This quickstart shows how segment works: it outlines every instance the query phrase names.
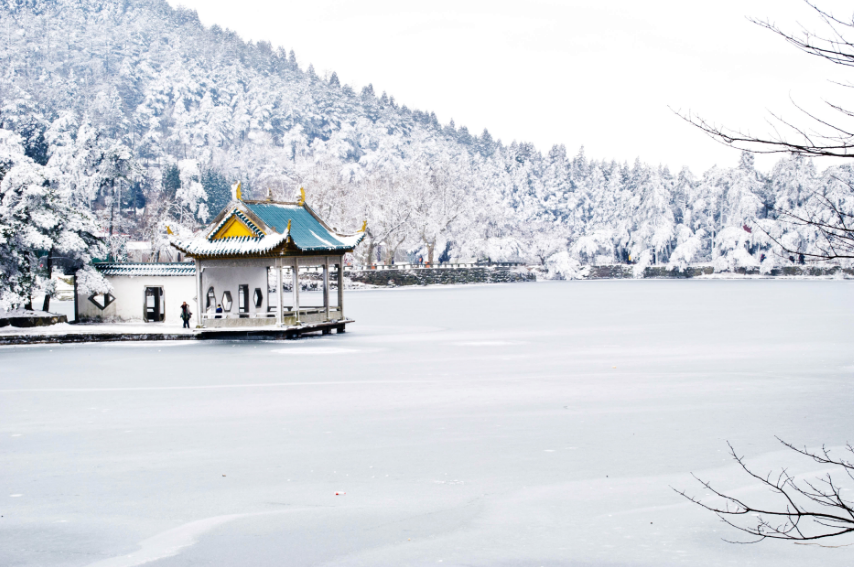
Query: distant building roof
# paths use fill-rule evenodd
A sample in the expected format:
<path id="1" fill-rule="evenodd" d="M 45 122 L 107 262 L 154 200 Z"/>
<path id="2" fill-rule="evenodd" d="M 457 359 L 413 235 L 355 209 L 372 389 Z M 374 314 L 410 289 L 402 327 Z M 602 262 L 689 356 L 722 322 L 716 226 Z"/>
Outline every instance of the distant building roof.
<path id="1" fill-rule="evenodd" d="M 332 253 L 337 255 L 352 251 L 365 235 L 364 230 L 351 234 L 340 233 L 326 225 L 305 203 L 285 203 L 269 201 L 250 201 L 234 200 L 214 220 L 209 227 L 189 240 L 181 240 L 174 236 L 170 238 L 170 244 L 191 257 L 280 256 Z"/>
<path id="2" fill-rule="evenodd" d="M 94 265 L 97 270 L 105 276 L 196 276 L 195 263 L 183 262 L 181 263 L 97 263 Z"/>

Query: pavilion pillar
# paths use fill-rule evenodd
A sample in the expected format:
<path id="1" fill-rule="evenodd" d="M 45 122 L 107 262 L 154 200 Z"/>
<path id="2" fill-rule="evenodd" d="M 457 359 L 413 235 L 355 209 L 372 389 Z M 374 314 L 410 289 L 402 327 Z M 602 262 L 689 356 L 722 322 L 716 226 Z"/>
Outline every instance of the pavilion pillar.
<path id="1" fill-rule="evenodd" d="M 337 288 L 338 297 L 339 319 L 344 320 L 343 308 L 344 276 L 344 272 L 343 255 L 338 258 L 338 273 L 337 278 L 338 290 Z"/>
<path id="2" fill-rule="evenodd" d="M 298 258 L 293 258 L 293 290 L 294 310 L 297 324 L 301 324 L 300 317 L 299 294 L 300 290 L 299 283 L 299 262 Z"/>
<path id="3" fill-rule="evenodd" d="M 324 258 L 323 271 L 323 305 L 325 312 L 325 316 L 324 320 L 329 321 L 329 260 L 328 256 Z"/>
<path id="4" fill-rule="evenodd" d="M 278 299 L 277 310 L 277 325 L 282 328 L 283 325 L 283 271 L 281 263 L 281 260 L 277 260 L 277 295 Z"/>
<path id="5" fill-rule="evenodd" d="M 202 280 L 202 264 L 199 258 L 194 259 L 196 275 L 197 299 L 197 307 L 196 311 L 197 319 L 197 328 L 202 328 L 203 324 L 203 312 L 204 298 Z"/>

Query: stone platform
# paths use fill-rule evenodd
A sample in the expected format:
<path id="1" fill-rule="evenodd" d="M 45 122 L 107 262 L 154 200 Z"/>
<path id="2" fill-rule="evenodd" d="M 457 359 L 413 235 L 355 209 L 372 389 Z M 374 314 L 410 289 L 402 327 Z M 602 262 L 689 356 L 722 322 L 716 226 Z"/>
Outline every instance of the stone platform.
<path id="1" fill-rule="evenodd" d="M 18 331 L 7 327 L 0 332 L 0 345 L 57 344 L 101 342 L 150 341 L 237 340 L 291 340 L 307 334 L 319 333 L 324 335 L 345 332 L 347 324 L 355 322 L 349 318 L 344 320 L 285 327 L 281 328 L 261 327 L 224 328 L 214 329 L 183 329 L 175 327 L 164 328 L 161 324 L 83 324 L 75 325 L 63 324 L 48 328 L 31 329 Z"/>
<path id="2" fill-rule="evenodd" d="M 0 311 L 0 328 L 9 326 L 21 328 L 42 327 L 51 326 L 60 323 L 67 323 L 67 316 L 61 314 L 30 310 L 17 310 L 13 311 Z"/>

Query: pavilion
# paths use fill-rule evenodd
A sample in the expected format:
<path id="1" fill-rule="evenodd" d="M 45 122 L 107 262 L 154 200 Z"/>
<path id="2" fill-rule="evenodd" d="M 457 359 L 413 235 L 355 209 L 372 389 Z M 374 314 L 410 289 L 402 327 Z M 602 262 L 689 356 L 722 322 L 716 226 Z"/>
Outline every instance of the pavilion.
<path id="1" fill-rule="evenodd" d="M 298 202 L 279 202 L 271 200 L 243 200 L 238 183 L 233 199 L 206 228 L 189 241 L 170 235 L 170 244 L 195 262 L 195 279 L 197 294 L 196 322 L 199 329 L 264 327 L 290 328 L 303 326 L 336 327 L 341 332 L 346 321 L 343 309 L 343 256 L 353 251 L 365 236 L 366 222 L 357 233 L 347 234 L 329 226 L 305 203 L 305 191 Z M 323 305 L 314 307 L 300 307 L 300 270 L 322 273 Z M 337 305 L 330 305 L 330 271 L 337 267 Z M 291 305 L 286 306 L 283 290 L 286 272 L 290 272 L 293 288 Z M 276 293 L 268 293 L 271 271 L 275 273 Z M 218 305 L 222 305 L 222 313 L 215 312 Z"/>

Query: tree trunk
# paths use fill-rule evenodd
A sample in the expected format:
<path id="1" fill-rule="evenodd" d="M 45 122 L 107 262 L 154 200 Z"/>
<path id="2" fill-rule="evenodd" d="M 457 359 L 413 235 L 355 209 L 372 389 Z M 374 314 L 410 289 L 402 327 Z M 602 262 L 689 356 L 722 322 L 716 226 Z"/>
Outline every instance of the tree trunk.
<path id="1" fill-rule="evenodd" d="M 47 261 L 47 265 L 48 283 L 49 285 L 52 277 L 52 259 L 54 251 L 51 249 L 48 254 Z M 43 303 L 42 311 L 49 312 L 51 296 L 49 291 L 46 291 Z"/>
<path id="2" fill-rule="evenodd" d="M 375 253 L 375 243 L 372 239 L 368 245 L 368 249 L 366 258 L 367 262 L 366 263 L 369 267 L 374 265 L 376 263 L 374 255 Z"/>

